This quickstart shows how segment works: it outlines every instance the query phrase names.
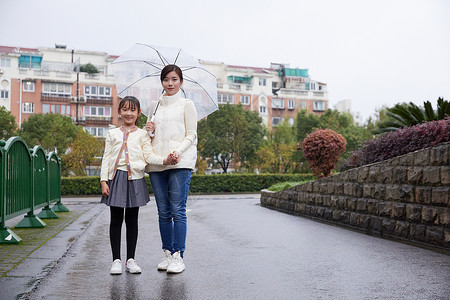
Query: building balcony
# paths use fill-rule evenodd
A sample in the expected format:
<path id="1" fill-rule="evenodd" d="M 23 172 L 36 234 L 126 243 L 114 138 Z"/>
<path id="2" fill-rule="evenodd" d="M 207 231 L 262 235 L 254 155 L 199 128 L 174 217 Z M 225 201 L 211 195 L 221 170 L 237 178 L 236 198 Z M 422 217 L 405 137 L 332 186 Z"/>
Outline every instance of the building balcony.
<path id="1" fill-rule="evenodd" d="M 41 96 L 41 101 L 48 102 L 70 102 L 71 100 L 71 95 L 59 94 L 52 94 L 42 93 Z"/>
<path id="2" fill-rule="evenodd" d="M 322 100 L 328 100 L 328 92 L 324 91 L 312 91 L 308 90 L 292 89 L 281 88 L 277 93 L 278 95 L 282 97 L 284 96 L 288 97 L 292 97 L 301 99 Z"/>
<path id="3" fill-rule="evenodd" d="M 81 121 L 81 119 L 86 126 L 93 125 L 107 125 L 111 124 L 112 118 L 110 117 L 100 117 L 86 116 L 79 119 L 79 121 Z"/>
<path id="4" fill-rule="evenodd" d="M 109 105 L 110 105 L 114 104 L 113 103 L 112 97 L 103 97 L 97 96 L 99 97 L 91 96 L 85 96 L 86 98 L 86 103 L 89 104 Z"/>
<path id="5" fill-rule="evenodd" d="M 43 79 L 47 81 L 53 81 L 76 82 L 77 78 L 77 72 L 70 72 L 54 71 L 39 69 L 35 69 L 19 68 L 19 74 L 28 77 L 35 79 Z M 92 75 L 81 73 L 79 78 L 87 81 L 88 82 L 96 82 L 109 83 L 114 84 L 114 76 L 111 74 L 94 74 Z M 84 74 L 82 78 L 82 74 Z"/>

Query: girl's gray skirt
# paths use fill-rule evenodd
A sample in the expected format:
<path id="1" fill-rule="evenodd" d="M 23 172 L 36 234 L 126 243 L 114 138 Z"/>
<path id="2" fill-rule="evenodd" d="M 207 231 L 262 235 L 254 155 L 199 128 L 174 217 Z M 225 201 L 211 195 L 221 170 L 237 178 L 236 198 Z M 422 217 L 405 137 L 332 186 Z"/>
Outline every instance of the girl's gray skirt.
<path id="1" fill-rule="evenodd" d="M 108 181 L 108 185 L 110 190 L 108 197 L 102 196 L 101 203 L 104 203 L 109 206 L 122 207 L 126 208 L 133 207 L 137 207 L 144 206 L 150 201 L 148 188 L 146 183 L 145 178 L 134 180 L 128 180 L 128 173 L 125 171 L 117 170 L 117 171 L 113 179 Z"/>

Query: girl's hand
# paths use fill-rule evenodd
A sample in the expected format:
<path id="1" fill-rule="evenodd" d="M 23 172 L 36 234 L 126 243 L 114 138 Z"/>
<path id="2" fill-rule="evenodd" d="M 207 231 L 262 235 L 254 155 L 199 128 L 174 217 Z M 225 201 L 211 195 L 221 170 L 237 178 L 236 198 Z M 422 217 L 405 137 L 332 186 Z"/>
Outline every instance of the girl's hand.
<path id="1" fill-rule="evenodd" d="M 171 152 L 165 159 L 164 158 L 163 165 L 174 165 L 178 163 L 180 159 L 179 156 L 179 154 L 175 152 Z"/>
<path id="2" fill-rule="evenodd" d="M 109 197 L 109 191 L 110 193 L 109 187 L 106 181 L 101 181 L 102 191 L 102 195 L 106 197 Z"/>
<path id="3" fill-rule="evenodd" d="M 150 121 L 146 123 L 145 128 L 146 131 L 154 133 L 155 127 L 155 125 L 153 121 Z"/>
<path id="4" fill-rule="evenodd" d="M 175 164 L 179 162 L 181 158 L 180 154 L 176 151 L 174 151 L 169 155 L 172 155 L 172 158 L 175 163 L 172 164 Z"/>

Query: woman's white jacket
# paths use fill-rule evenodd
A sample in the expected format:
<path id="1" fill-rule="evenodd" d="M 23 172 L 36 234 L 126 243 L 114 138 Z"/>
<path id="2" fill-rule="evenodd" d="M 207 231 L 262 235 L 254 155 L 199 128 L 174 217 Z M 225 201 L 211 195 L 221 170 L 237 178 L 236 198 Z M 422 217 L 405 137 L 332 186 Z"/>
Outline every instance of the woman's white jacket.
<path id="1" fill-rule="evenodd" d="M 181 160 L 175 165 L 169 165 L 165 166 L 157 165 L 147 165 L 146 172 L 158 172 L 170 169 L 185 168 L 194 170 L 197 156 L 197 112 L 194 104 L 191 100 L 181 97 L 181 89 L 178 93 L 172 96 L 166 96 L 162 95 L 159 100 L 160 104 L 154 119 L 155 126 L 154 137 L 151 139 L 154 153 L 158 156 L 165 157 L 171 152 L 176 151 L 180 154 Z"/>

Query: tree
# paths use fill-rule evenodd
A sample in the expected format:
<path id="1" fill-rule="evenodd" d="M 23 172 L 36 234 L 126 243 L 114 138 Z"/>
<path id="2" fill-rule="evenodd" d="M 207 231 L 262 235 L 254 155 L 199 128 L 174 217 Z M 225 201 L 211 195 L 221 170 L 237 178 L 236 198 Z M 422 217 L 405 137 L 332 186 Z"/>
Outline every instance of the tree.
<path id="1" fill-rule="evenodd" d="M 64 116 L 57 114 L 49 113 L 51 114 L 36 114 L 32 115 L 25 121 L 22 124 L 19 134 L 26 141 L 29 146 L 36 145 L 40 145 L 48 151 L 52 151 L 56 148 L 61 158 L 65 153 L 68 147 L 77 136 L 78 129 L 70 117 Z"/>
<path id="2" fill-rule="evenodd" d="M 68 153 L 62 157 L 62 173 L 66 176 L 70 174 L 71 172 L 77 176 L 86 176 L 86 167 L 91 166 L 93 162 L 98 161 L 98 157 L 100 157 L 104 146 L 103 143 L 98 140 L 93 136 L 88 133 L 81 128 L 78 128 L 77 136 L 74 141 L 70 144 Z"/>
<path id="3" fill-rule="evenodd" d="M 92 64 L 90 63 L 83 65 L 80 67 L 80 71 L 83 72 L 85 72 L 91 75 L 94 74 L 99 73 L 98 69 Z"/>
<path id="4" fill-rule="evenodd" d="M 328 109 L 325 113 L 320 116 L 319 121 L 319 128 L 328 129 L 335 131 L 343 136 L 346 140 L 346 151 L 342 157 L 345 158 L 351 155 L 351 152 L 357 149 L 366 141 L 371 139 L 372 135 L 366 127 L 355 124 L 353 117 L 350 113 L 340 112 L 336 110 L 332 110 Z"/>
<path id="5" fill-rule="evenodd" d="M 297 141 L 302 141 L 309 134 L 315 129 L 319 127 L 320 125 L 320 117 L 313 113 L 309 113 L 305 110 L 302 110 L 298 112 L 295 123 Z"/>
<path id="6" fill-rule="evenodd" d="M 228 104 L 220 106 L 220 109 L 199 122 L 198 128 L 199 144 L 199 152 L 202 157 L 207 157 L 210 163 L 214 165 L 219 165 L 226 174 L 231 161 L 234 160 L 235 163 L 244 166 L 250 166 L 256 159 L 255 155 L 256 151 L 263 142 L 264 128 L 261 124 L 262 120 L 256 112 L 245 111 L 241 105 L 233 105 Z"/>
<path id="7" fill-rule="evenodd" d="M 378 128 L 374 130 L 374 133 L 381 133 L 388 132 L 426 122 L 441 120 L 450 115 L 450 103 L 442 98 L 438 98 L 437 103 L 437 110 L 433 110 L 431 102 L 425 101 L 423 107 L 420 107 L 411 102 L 409 103 L 398 103 L 393 107 L 387 109 L 387 120 L 379 124 Z"/>
<path id="8" fill-rule="evenodd" d="M 304 154 L 309 163 L 310 167 L 318 178 L 327 177 L 335 167 L 339 159 L 339 156 L 345 152 L 345 148 L 346 142 L 344 137 L 333 130 L 327 129 L 319 129 L 307 136 L 303 141 L 302 146 Z"/>
<path id="9" fill-rule="evenodd" d="M 297 115 L 296 122 L 295 120 L 296 135 L 298 139 L 298 152 L 295 157 L 295 158 L 299 163 L 296 168 L 300 168 L 299 172 L 304 172 L 308 171 L 308 164 L 303 152 L 302 144 L 307 135 L 319 128 L 332 130 L 342 135 L 346 140 L 346 150 L 342 157 L 342 159 L 350 156 L 352 152 L 360 147 L 364 142 L 373 138 L 373 136 L 368 128 L 369 125 L 374 126 L 372 123 L 362 126 L 360 126 L 354 123 L 352 115 L 348 113 L 343 113 L 336 110 L 327 109 L 320 117 L 312 113 L 308 113 L 305 111 L 300 111 Z"/>
<path id="10" fill-rule="evenodd" d="M 12 113 L 5 108 L 4 106 L 0 107 L 0 139 L 6 140 L 14 135 L 17 129 L 17 125 L 15 121 L 15 117 L 10 114 Z"/>
<path id="11" fill-rule="evenodd" d="M 280 173 L 286 173 L 289 171 L 294 171 L 297 162 L 295 158 L 297 151 L 297 146 L 294 127 L 290 125 L 287 118 L 284 120 L 275 127 L 265 143 L 257 152 L 258 163 L 258 167 L 261 172 Z"/>

